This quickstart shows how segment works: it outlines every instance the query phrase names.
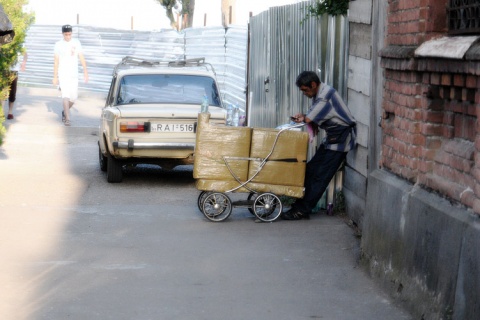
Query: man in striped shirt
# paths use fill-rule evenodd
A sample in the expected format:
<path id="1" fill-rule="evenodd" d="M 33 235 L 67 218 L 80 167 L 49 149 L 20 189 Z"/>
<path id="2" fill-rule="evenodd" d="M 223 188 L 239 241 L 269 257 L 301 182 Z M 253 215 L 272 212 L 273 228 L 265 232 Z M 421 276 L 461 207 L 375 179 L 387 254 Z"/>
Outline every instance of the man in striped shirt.
<path id="1" fill-rule="evenodd" d="M 319 128 L 325 130 L 326 135 L 314 156 L 307 164 L 305 183 L 305 194 L 303 198 L 296 201 L 290 210 L 282 214 L 283 220 L 292 220 L 309 219 L 309 215 L 320 199 L 337 171 L 346 157 L 347 153 L 356 146 L 356 122 L 346 105 L 336 90 L 320 81 L 315 72 L 304 71 L 296 78 L 296 85 L 305 95 L 313 100 L 312 104 L 307 114 L 298 114 L 291 118 L 298 123 L 305 122 L 309 128 L 309 132 L 317 133 Z"/>

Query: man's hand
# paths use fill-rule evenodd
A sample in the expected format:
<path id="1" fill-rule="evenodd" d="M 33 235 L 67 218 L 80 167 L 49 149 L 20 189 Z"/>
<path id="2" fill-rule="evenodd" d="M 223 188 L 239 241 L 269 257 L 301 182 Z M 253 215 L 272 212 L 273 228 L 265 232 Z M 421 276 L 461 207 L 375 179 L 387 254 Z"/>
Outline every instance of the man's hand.
<path id="1" fill-rule="evenodd" d="M 304 122 L 305 118 L 305 115 L 300 113 L 298 114 L 297 114 L 291 117 L 291 120 L 297 123 L 301 123 Z"/>

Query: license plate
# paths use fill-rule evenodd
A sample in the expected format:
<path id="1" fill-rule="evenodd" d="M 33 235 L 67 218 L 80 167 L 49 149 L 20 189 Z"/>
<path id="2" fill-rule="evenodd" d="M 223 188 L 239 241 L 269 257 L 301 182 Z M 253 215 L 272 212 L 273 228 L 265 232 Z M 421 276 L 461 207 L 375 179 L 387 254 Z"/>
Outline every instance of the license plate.
<path id="1" fill-rule="evenodd" d="M 151 132 L 194 132 L 194 124 L 171 124 L 155 123 L 151 123 Z"/>

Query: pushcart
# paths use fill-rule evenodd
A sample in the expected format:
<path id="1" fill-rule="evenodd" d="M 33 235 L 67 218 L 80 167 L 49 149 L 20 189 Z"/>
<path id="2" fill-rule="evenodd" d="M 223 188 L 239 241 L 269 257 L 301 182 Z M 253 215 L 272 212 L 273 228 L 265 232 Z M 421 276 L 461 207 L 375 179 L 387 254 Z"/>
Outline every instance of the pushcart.
<path id="1" fill-rule="evenodd" d="M 282 197 L 303 198 L 305 171 L 308 143 L 308 134 L 299 130 L 303 124 L 294 125 L 283 129 L 274 129 L 239 127 L 229 127 L 209 122 L 209 113 L 200 113 L 197 129 L 197 135 L 194 166 L 194 176 L 197 188 L 200 192 L 197 201 L 198 208 L 208 220 L 216 222 L 224 221 L 231 215 L 233 208 L 245 208 L 260 221 L 271 222 L 275 220 L 281 215 L 283 208 Z M 247 195 L 245 200 L 232 201 L 229 193 L 243 193 Z"/>

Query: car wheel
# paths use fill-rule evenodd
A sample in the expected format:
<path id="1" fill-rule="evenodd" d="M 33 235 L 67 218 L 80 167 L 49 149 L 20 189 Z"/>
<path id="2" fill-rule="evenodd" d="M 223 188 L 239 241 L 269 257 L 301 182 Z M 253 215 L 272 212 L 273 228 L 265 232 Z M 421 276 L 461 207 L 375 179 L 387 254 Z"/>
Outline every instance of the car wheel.
<path id="1" fill-rule="evenodd" d="M 109 153 L 108 152 L 107 159 L 107 181 L 111 183 L 121 182 L 123 178 L 122 167 L 121 163 L 117 160 Z"/>
<path id="2" fill-rule="evenodd" d="M 106 172 L 107 170 L 107 157 L 102 154 L 100 147 L 99 148 L 99 162 L 101 171 Z"/>

